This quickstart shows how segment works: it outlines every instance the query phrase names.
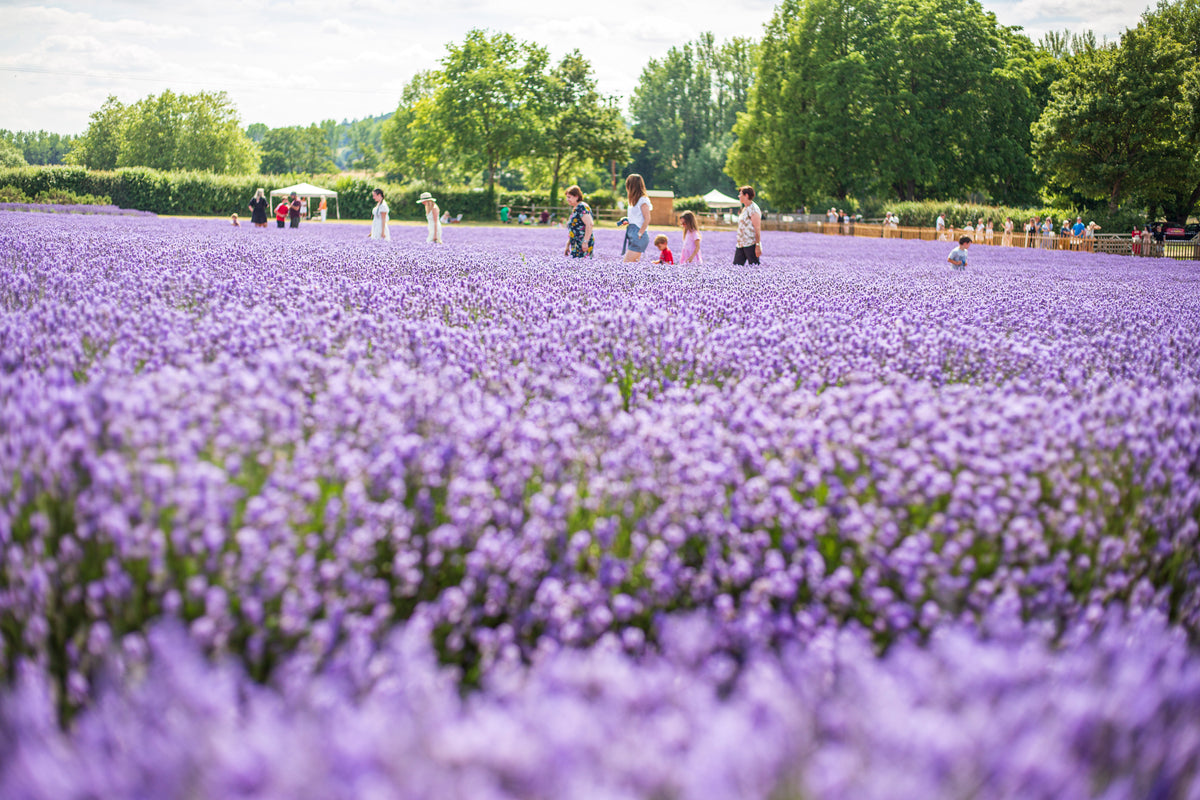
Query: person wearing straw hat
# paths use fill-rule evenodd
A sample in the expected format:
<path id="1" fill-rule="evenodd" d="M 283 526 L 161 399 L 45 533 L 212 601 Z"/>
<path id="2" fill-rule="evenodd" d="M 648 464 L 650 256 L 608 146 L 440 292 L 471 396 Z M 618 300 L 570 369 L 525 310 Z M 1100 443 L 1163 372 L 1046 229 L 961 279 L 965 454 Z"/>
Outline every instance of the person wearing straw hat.
<path id="1" fill-rule="evenodd" d="M 440 210 L 430 192 L 426 191 L 421 193 L 417 200 L 418 203 L 424 205 L 428 227 L 427 243 L 442 243 L 442 224 L 439 217 Z"/>

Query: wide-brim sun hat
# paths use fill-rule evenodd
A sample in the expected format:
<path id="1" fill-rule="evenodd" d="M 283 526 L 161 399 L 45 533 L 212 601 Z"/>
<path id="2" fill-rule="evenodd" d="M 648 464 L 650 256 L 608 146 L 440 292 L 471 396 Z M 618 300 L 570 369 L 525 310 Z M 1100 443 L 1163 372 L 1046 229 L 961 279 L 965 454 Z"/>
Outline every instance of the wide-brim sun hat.
<path id="1" fill-rule="evenodd" d="M 422 192 L 416 201 L 418 204 L 427 201 L 432 201 L 436 202 L 436 199 L 430 194 L 432 193 L 425 191 L 427 192 Z"/>

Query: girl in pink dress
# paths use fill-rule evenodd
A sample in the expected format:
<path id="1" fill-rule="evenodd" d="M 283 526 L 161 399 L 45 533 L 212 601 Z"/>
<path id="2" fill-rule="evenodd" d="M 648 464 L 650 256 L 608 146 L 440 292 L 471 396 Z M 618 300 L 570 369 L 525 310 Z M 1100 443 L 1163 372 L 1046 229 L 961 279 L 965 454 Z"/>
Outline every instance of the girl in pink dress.
<path id="1" fill-rule="evenodd" d="M 703 263 L 700 251 L 701 240 L 695 215 L 691 210 L 680 213 L 678 222 L 683 232 L 683 242 L 679 260 L 679 264 L 694 263 Z"/>

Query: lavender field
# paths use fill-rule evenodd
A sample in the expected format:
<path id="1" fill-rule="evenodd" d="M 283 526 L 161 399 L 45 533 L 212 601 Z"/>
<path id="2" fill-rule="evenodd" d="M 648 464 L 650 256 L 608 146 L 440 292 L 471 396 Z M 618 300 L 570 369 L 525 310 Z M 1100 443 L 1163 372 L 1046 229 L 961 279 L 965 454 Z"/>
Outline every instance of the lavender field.
<path id="1" fill-rule="evenodd" d="M 423 228 L 394 226 L 392 242 L 367 241 L 367 226 L 233 227 L 221 221 L 0 212 L 0 797 L 834 800 L 844 798 L 1200 798 L 1200 275 L 1194 263 L 976 246 L 968 272 L 950 271 L 946 244 L 765 233 L 763 266 L 732 268 L 732 233 L 705 233 L 702 267 L 619 263 L 620 231 L 598 230 L 596 260 L 564 259 L 564 230 L 447 227 L 444 247 L 425 245 Z"/>

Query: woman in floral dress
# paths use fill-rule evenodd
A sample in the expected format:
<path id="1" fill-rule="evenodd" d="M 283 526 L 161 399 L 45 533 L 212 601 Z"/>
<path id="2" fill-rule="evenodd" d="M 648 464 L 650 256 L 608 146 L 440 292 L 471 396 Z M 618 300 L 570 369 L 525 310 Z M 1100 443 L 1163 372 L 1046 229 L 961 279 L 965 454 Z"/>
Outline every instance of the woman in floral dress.
<path id="1" fill-rule="evenodd" d="M 579 186 L 573 185 L 565 190 L 565 200 L 572 209 L 567 223 L 568 239 L 564 254 L 572 257 L 579 258 L 591 256 L 594 248 L 593 219 L 588 204 L 583 201 L 583 195 Z"/>

